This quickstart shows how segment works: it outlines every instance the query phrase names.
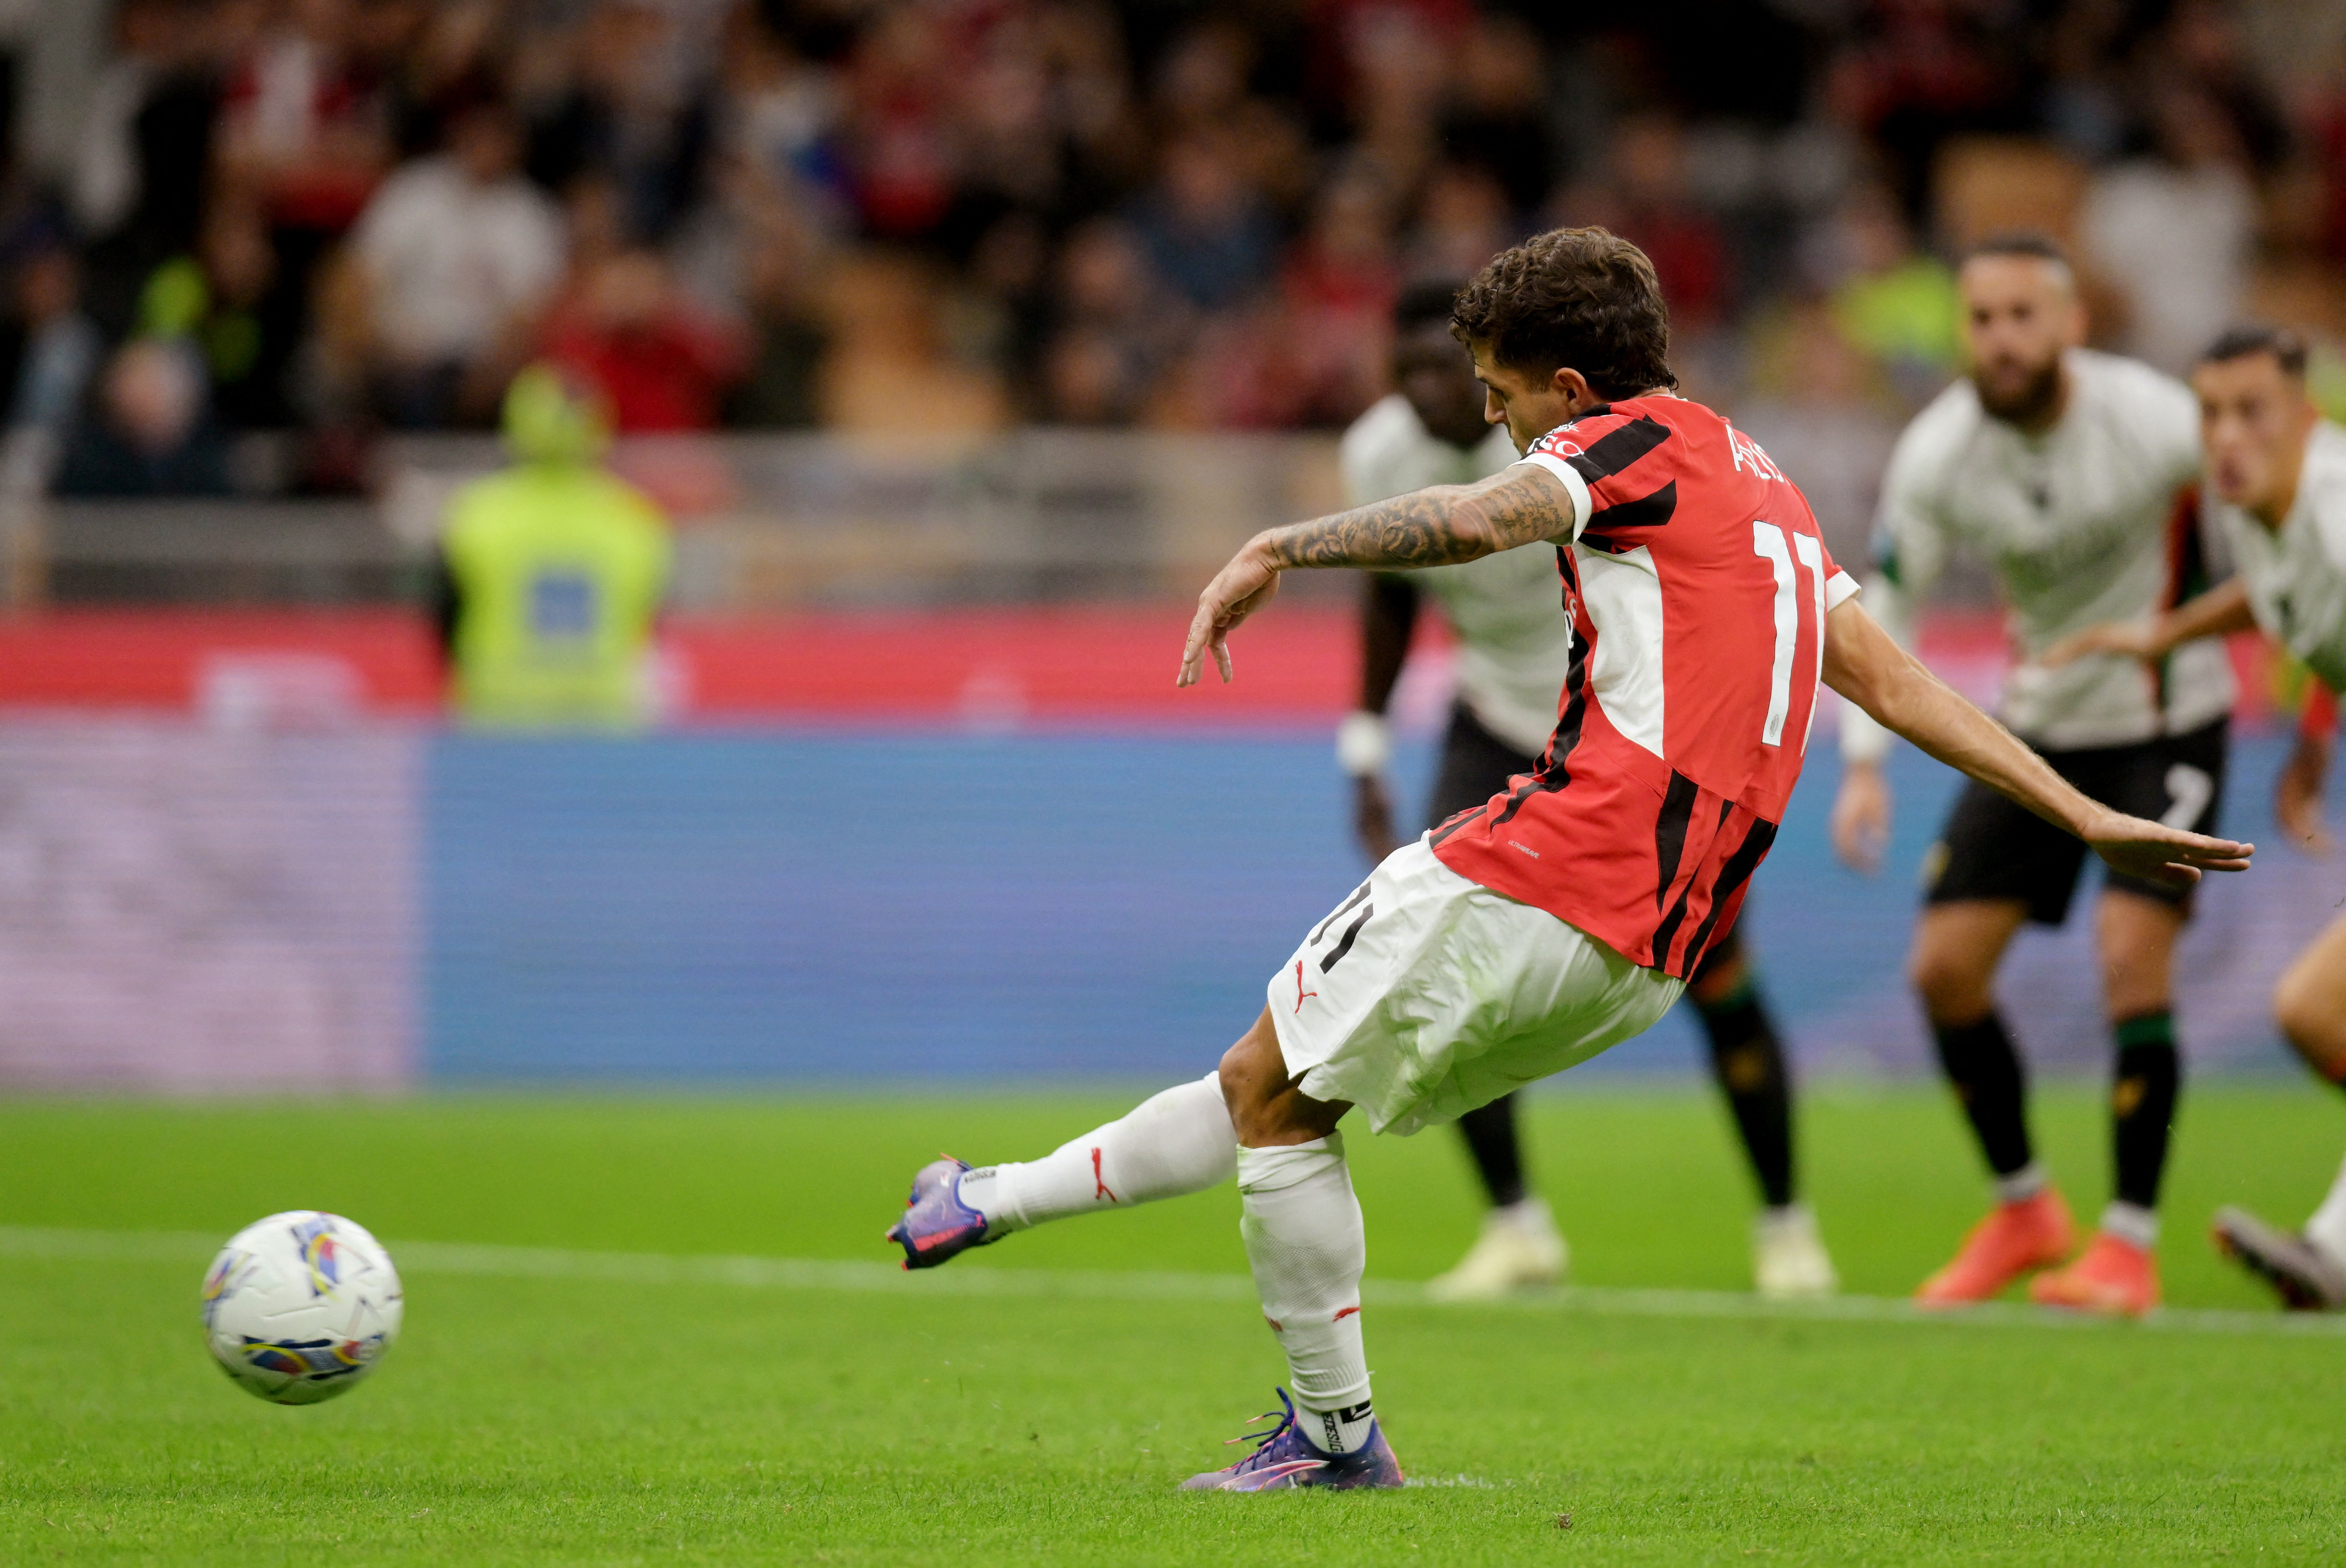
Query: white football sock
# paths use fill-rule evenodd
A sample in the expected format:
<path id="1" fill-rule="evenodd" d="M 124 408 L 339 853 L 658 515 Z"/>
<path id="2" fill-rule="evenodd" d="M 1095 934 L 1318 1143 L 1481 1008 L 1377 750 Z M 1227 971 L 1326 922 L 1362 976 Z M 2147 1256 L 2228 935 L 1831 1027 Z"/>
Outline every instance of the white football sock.
<path id="1" fill-rule="evenodd" d="M 2346 1166 L 2342 1166 L 2324 1200 L 2303 1227 L 2303 1235 L 2336 1266 L 2346 1269 Z"/>
<path id="2" fill-rule="evenodd" d="M 2155 1211 L 2130 1203 L 2113 1201 L 2106 1206 L 2097 1225 L 2100 1230 L 2146 1251 L 2155 1248 L 2158 1234 L 2158 1219 Z"/>
<path id="3" fill-rule="evenodd" d="M 1008 1233 L 1075 1214 L 1151 1201 L 1203 1190 L 1231 1177 L 1236 1166 L 1236 1137 L 1219 1089 L 1219 1072 L 1162 1092 L 1117 1120 L 1072 1140 L 1042 1159 L 972 1170 L 961 1176 L 960 1200 L 987 1217 L 989 1234 Z"/>
<path id="4" fill-rule="evenodd" d="M 2022 1202 L 2034 1197 L 2046 1186 L 2048 1175 L 2039 1162 L 2033 1160 L 2018 1171 L 1995 1178 L 1994 1185 L 1997 1201 L 2006 1204 Z"/>
<path id="5" fill-rule="evenodd" d="M 1298 1145 L 1237 1150 L 1242 1207 L 1241 1233 L 1266 1317 L 1290 1360 L 1291 1387 L 1307 1437 L 1324 1452 L 1352 1452 L 1365 1445 L 1372 1420 L 1359 1308 L 1359 1288 L 1365 1267 L 1364 1228 L 1338 1133 Z"/>

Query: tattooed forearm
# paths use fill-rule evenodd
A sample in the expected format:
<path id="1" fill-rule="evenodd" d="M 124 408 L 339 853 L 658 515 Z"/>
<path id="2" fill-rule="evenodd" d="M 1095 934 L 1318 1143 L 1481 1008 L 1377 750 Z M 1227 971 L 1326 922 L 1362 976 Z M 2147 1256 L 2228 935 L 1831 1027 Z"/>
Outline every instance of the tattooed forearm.
<path id="1" fill-rule="evenodd" d="M 1574 521 L 1571 501 L 1559 482 L 1534 468 L 1512 469 L 1474 485 L 1430 487 L 1350 511 L 1270 531 L 1262 539 L 1278 566 L 1425 566 L 1463 562 L 1539 540 L 1568 537 Z"/>

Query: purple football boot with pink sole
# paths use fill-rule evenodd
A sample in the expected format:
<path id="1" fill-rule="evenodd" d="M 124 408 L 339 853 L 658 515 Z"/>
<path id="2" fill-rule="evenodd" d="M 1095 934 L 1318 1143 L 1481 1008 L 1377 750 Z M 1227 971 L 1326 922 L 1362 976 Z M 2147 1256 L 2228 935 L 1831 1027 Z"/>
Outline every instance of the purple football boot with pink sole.
<path id="1" fill-rule="evenodd" d="M 905 1255 L 903 1266 L 907 1270 L 937 1267 L 970 1248 L 988 1243 L 986 1217 L 959 1200 L 958 1178 L 974 1167 L 947 1156 L 923 1167 L 914 1176 L 904 1216 L 884 1233 L 884 1238 L 902 1246 Z"/>
<path id="2" fill-rule="evenodd" d="M 1406 1481 L 1397 1459 L 1377 1424 L 1372 1420 L 1368 1443 L 1357 1451 L 1334 1455 L 1320 1449 L 1302 1435 L 1294 1406 L 1284 1388 L 1276 1390 L 1283 1411 L 1267 1412 L 1257 1420 L 1277 1420 L 1277 1425 L 1266 1432 L 1250 1433 L 1228 1442 L 1253 1441 L 1259 1445 L 1246 1457 L 1227 1469 L 1194 1475 L 1181 1484 L 1184 1491 L 1255 1492 L 1314 1487 L 1338 1490 L 1402 1487 Z"/>

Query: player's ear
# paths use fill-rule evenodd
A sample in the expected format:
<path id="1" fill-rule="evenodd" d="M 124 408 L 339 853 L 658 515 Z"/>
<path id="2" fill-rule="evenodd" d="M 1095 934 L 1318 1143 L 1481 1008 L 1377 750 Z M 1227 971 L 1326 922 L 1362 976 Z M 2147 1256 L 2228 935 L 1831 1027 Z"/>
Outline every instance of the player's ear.
<path id="1" fill-rule="evenodd" d="M 1552 374 L 1551 390 L 1565 400 L 1570 412 L 1576 416 L 1585 410 L 1606 401 L 1594 392 L 1586 377 L 1576 370 L 1567 366 L 1559 368 Z"/>

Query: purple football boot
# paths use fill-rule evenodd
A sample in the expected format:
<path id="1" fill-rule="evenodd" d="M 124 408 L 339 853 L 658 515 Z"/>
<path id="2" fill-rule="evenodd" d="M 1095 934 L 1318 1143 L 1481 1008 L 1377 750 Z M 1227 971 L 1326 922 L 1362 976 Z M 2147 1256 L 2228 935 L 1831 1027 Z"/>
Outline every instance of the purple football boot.
<path id="1" fill-rule="evenodd" d="M 1395 1454 L 1372 1419 L 1367 1445 L 1354 1452 L 1334 1455 L 1319 1449 L 1301 1432 L 1293 1403 L 1283 1388 L 1277 1390 L 1283 1411 L 1267 1412 L 1256 1420 L 1276 1420 L 1277 1424 L 1266 1432 L 1249 1433 L 1227 1442 L 1254 1441 L 1258 1445 L 1250 1454 L 1227 1469 L 1194 1475 L 1182 1483 L 1182 1491 L 1250 1492 L 1315 1487 L 1341 1490 L 1402 1487 L 1406 1481 Z"/>
<path id="2" fill-rule="evenodd" d="M 923 1167 L 914 1176 L 904 1216 L 884 1233 L 884 1239 L 899 1244 L 906 1254 L 903 1267 L 907 1270 L 938 1267 L 969 1248 L 987 1244 L 987 1217 L 961 1202 L 958 1193 L 958 1178 L 972 1168 L 967 1163 L 946 1156 Z"/>

